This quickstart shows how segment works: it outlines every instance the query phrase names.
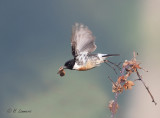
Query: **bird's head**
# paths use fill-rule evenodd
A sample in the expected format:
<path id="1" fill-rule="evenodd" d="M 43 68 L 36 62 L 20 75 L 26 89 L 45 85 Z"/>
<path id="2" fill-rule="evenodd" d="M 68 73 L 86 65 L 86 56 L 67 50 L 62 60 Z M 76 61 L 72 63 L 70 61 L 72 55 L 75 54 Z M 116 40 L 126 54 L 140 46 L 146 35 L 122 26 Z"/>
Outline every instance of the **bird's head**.
<path id="1" fill-rule="evenodd" d="M 72 70 L 74 66 L 75 62 L 75 60 L 74 59 L 67 61 L 64 65 L 64 69 L 68 69 Z"/>

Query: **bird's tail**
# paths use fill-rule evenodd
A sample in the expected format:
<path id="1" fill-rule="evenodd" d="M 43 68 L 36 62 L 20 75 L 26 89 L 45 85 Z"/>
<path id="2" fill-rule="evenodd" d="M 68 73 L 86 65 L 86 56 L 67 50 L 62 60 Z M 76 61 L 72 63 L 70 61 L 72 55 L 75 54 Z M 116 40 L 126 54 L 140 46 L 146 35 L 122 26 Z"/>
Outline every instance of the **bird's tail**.
<path id="1" fill-rule="evenodd" d="M 102 57 L 106 57 L 115 56 L 120 56 L 120 54 L 105 54 L 107 55 L 103 55 Z"/>

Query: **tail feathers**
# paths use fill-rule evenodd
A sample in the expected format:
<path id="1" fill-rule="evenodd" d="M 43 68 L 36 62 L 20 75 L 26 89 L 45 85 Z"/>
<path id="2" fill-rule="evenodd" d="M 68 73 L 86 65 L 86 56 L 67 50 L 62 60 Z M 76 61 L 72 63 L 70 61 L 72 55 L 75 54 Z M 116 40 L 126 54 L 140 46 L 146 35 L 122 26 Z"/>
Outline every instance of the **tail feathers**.
<path id="1" fill-rule="evenodd" d="M 120 56 L 120 54 L 105 54 L 107 55 L 103 55 L 102 57 L 106 57 L 113 56 Z"/>

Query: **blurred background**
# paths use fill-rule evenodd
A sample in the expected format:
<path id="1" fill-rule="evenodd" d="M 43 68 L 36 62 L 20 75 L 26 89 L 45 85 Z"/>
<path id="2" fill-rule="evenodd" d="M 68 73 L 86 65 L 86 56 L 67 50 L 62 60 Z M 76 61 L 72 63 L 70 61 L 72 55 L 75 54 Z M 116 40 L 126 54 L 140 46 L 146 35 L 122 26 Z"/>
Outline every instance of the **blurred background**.
<path id="1" fill-rule="evenodd" d="M 136 1 L 138 0 L 126 1 L 92 0 L 81 0 L 77 1 L 73 0 L 22 0 L 0 0 L 0 84 L 0 117 L 3 118 L 85 118 L 110 118 L 110 113 L 108 107 L 108 102 L 115 97 L 112 92 L 112 85 L 108 77 L 109 75 L 115 82 L 117 77 L 112 69 L 104 64 L 97 68 L 84 72 L 72 71 L 66 70 L 66 74 L 63 78 L 56 74 L 59 68 L 65 61 L 72 58 L 70 43 L 71 31 L 72 25 L 76 22 L 82 23 L 88 26 L 92 31 L 96 38 L 97 49 L 94 53 L 119 53 L 121 57 L 112 57 L 110 60 L 117 63 L 122 61 L 131 59 L 133 51 L 139 52 L 138 60 L 142 62 L 142 66 L 149 71 L 148 73 L 140 71 L 147 85 L 150 89 L 158 104 L 156 107 L 151 101 L 151 99 L 141 82 L 136 81 L 135 85 L 131 91 L 127 91 L 119 96 L 118 101 L 120 108 L 116 116 L 118 118 L 148 118 L 152 117 L 157 118 L 160 116 L 160 93 L 159 95 L 160 88 L 159 84 L 160 80 L 159 75 L 160 70 L 159 66 L 160 54 L 160 1 L 156 0 Z M 18 113 L 18 110 L 25 110 L 32 111 L 29 113 Z M 16 113 L 12 113 L 14 109 L 17 109 Z M 132 79 L 137 79 L 134 75 Z"/>

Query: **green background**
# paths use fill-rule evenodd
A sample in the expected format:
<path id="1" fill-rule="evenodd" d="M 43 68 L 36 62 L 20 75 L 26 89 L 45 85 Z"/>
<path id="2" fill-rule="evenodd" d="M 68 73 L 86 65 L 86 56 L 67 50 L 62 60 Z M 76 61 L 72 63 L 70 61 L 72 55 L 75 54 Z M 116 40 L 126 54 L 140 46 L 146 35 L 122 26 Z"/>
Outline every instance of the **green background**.
<path id="1" fill-rule="evenodd" d="M 72 59 L 70 43 L 71 31 L 72 25 L 76 22 L 82 23 L 88 26 L 91 30 L 96 38 L 97 49 L 94 53 L 117 53 L 121 55 L 120 57 L 112 57 L 110 60 L 117 63 L 132 58 L 132 52 L 135 51 L 140 53 L 138 59 L 143 62 L 142 65 L 151 72 L 147 73 L 142 72 L 147 81 L 146 83 L 150 86 L 157 101 L 159 101 L 160 96 L 158 94 L 160 88 L 158 83 L 160 82 L 158 72 L 160 71 L 159 67 L 160 51 L 159 45 L 160 43 L 160 14 L 159 1 L 155 1 L 119 0 L 116 1 L 112 0 L 1 0 L 0 3 L 0 83 L 0 117 L 3 118 L 110 118 L 110 113 L 108 107 L 108 102 L 114 97 L 112 91 L 112 85 L 107 76 L 111 76 L 115 82 L 117 77 L 112 69 L 104 64 L 99 67 L 89 71 L 82 72 L 66 70 L 66 74 L 63 78 L 56 74 L 58 70 L 67 60 Z M 140 82 L 137 82 L 135 87 L 131 91 L 127 91 L 121 95 L 118 100 L 120 108 L 117 114 L 117 118 L 133 118 L 150 117 L 149 115 L 156 118 L 160 115 L 158 111 L 159 107 L 155 107 L 146 91 Z M 9 108 L 20 110 L 31 110 L 31 113 L 6 113 Z"/>

